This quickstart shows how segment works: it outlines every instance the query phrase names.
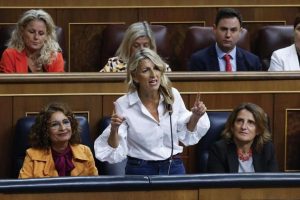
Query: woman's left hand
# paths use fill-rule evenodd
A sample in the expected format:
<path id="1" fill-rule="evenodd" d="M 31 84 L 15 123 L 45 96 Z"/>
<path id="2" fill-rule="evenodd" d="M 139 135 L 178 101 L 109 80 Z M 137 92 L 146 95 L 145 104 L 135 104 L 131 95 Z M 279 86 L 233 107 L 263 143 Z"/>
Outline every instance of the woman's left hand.
<path id="1" fill-rule="evenodd" d="M 201 100 L 200 95 L 200 93 L 198 93 L 196 99 L 194 103 L 194 105 L 191 109 L 191 110 L 193 114 L 194 115 L 200 118 L 207 110 L 206 106 L 205 105 Z"/>

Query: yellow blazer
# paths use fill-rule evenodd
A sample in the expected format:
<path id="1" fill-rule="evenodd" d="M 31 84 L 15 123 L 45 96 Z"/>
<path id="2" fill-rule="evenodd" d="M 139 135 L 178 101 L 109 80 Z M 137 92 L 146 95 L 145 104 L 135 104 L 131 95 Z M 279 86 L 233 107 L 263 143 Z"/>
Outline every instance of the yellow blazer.
<path id="1" fill-rule="evenodd" d="M 33 148 L 29 148 L 26 152 L 26 157 L 25 157 L 22 169 L 20 171 L 19 178 L 31 178 L 52 177 L 57 177 L 58 175 L 52 155 L 51 148 L 47 150 Z M 87 146 L 80 144 L 76 145 L 70 145 L 73 155 L 72 161 L 75 167 L 71 172 L 71 176 L 94 176 L 98 175 L 98 171 L 95 165 L 94 158 L 91 151 Z"/>

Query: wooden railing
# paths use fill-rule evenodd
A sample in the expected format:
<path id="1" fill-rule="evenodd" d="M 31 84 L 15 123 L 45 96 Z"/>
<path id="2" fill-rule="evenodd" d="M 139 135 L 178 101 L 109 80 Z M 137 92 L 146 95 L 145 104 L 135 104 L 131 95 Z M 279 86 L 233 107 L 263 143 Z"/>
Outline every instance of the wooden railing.
<path id="1" fill-rule="evenodd" d="M 78 200 L 85 199 L 94 200 L 98 199 L 113 200 L 125 199 L 126 200 L 150 200 L 154 199 L 177 200 L 187 199 L 192 200 L 204 200 L 208 199 L 213 200 L 249 200 L 261 200 L 270 199 L 283 200 L 300 199 L 300 177 L 299 173 L 289 174 L 284 173 L 282 174 L 218 174 L 171 176 L 141 176 L 107 177 L 103 176 L 95 177 L 73 177 L 51 178 L 8 180 L 0 180 L 0 196 L 1 200 L 22 200 L 26 199 L 37 200 L 44 200 L 53 199 L 60 200 L 69 199 Z"/>

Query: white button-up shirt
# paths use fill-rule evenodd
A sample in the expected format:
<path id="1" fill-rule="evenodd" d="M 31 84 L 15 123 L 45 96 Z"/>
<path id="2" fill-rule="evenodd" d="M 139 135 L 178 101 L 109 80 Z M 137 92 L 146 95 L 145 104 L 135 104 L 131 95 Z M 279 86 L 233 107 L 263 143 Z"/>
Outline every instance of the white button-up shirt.
<path id="1" fill-rule="evenodd" d="M 124 117 L 125 121 L 121 124 L 118 130 L 119 138 L 119 145 L 117 148 L 113 148 L 107 143 L 111 128 L 110 124 L 96 140 L 94 146 L 96 158 L 102 161 L 107 161 L 110 163 L 115 163 L 120 162 L 129 156 L 145 160 L 164 160 L 170 157 L 172 148 L 171 141 L 171 130 L 172 128 L 173 139 L 173 155 L 183 152 L 183 147 L 179 145 L 179 141 L 186 146 L 196 144 L 207 132 L 210 126 L 210 122 L 206 113 L 200 118 L 194 131 L 190 132 L 187 128 L 187 124 L 192 114 L 191 112 L 187 110 L 179 92 L 175 88 L 171 88 L 174 96 L 174 102 L 172 106 L 173 111 L 171 115 L 165 111 L 164 100 L 162 95 L 158 106 L 159 121 L 156 121 L 154 117 L 153 117 L 142 103 L 137 92 L 129 93 L 119 98 L 116 102 L 116 113 L 120 116 Z M 170 125 L 170 117 L 172 122 L 172 127 Z"/>

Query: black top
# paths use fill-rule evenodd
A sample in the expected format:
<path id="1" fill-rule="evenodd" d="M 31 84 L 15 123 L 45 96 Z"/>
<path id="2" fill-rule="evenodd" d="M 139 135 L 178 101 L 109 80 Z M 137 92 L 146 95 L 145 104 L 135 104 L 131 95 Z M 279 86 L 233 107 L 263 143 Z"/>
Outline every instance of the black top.
<path id="1" fill-rule="evenodd" d="M 223 139 L 218 141 L 214 144 L 210 150 L 208 160 L 207 172 L 214 173 L 238 173 L 239 164 L 238 157 L 236 151 L 236 147 L 235 143 L 231 141 L 229 142 Z M 263 147 L 262 152 L 257 152 L 253 147 L 253 164 L 255 172 L 278 172 L 278 164 L 276 160 L 275 155 L 273 144 L 271 142 L 267 142 Z"/>

